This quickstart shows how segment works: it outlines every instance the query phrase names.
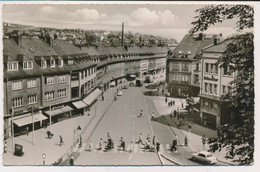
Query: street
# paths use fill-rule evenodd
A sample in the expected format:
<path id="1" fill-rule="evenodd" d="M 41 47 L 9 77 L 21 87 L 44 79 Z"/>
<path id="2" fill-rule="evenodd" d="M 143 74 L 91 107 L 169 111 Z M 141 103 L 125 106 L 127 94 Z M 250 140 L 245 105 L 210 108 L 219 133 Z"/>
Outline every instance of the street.
<path id="1" fill-rule="evenodd" d="M 178 146 L 178 151 L 174 152 L 169 151 L 172 140 L 176 138 L 173 132 L 169 126 L 151 120 L 151 115 L 153 111 L 155 113 L 155 117 L 160 117 L 152 100 L 153 97 L 146 97 L 142 94 L 145 88 L 131 87 L 127 89 L 123 89 L 123 96 L 118 96 L 118 100 L 113 103 L 96 129 L 88 140 L 88 142 L 84 144 L 82 148 L 79 148 L 75 151 L 80 153 L 78 158 L 74 161 L 76 165 L 162 165 L 156 152 L 148 152 L 143 150 L 140 145 L 136 143 L 138 140 L 140 132 L 144 143 L 148 133 L 151 140 L 154 135 L 157 141 L 158 138 L 161 144 L 160 149 L 160 153 L 170 157 L 174 157 L 175 161 L 183 165 L 199 165 L 199 163 L 191 160 L 191 154 L 195 152 L 188 147 L 182 146 Z M 101 137 L 103 141 L 107 141 L 107 132 L 114 142 L 114 149 L 110 151 L 96 150 L 98 146 Z M 128 150 L 130 146 L 131 140 L 134 144 L 133 152 L 118 150 L 119 141 L 122 136 L 126 144 L 126 150 Z M 89 140 L 94 144 L 94 151 L 85 151 L 88 147 Z M 143 110 L 143 116 L 139 117 L 141 110 Z"/>

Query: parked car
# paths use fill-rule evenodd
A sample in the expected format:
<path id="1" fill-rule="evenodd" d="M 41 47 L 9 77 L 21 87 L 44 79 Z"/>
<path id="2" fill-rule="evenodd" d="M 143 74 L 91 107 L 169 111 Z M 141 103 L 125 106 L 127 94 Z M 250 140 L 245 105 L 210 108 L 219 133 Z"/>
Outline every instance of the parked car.
<path id="1" fill-rule="evenodd" d="M 120 89 L 117 93 L 117 96 L 122 96 L 122 91 Z"/>
<path id="2" fill-rule="evenodd" d="M 141 87 L 142 85 L 142 81 L 140 80 L 136 80 L 136 85 L 137 87 Z"/>
<path id="3" fill-rule="evenodd" d="M 217 160 L 216 157 L 213 156 L 212 153 L 205 151 L 201 151 L 203 152 L 200 152 L 192 154 L 193 159 L 203 162 L 207 164 L 212 164 L 216 163 Z"/>

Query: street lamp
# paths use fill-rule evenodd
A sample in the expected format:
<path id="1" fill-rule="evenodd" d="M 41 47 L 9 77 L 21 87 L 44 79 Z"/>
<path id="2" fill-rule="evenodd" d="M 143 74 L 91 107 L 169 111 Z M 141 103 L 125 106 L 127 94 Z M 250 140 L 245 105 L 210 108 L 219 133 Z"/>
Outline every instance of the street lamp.
<path id="1" fill-rule="evenodd" d="M 46 155 L 44 152 L 42 155 L 43 163 L 43 165 L 45 165 L 45 161 Z"/>

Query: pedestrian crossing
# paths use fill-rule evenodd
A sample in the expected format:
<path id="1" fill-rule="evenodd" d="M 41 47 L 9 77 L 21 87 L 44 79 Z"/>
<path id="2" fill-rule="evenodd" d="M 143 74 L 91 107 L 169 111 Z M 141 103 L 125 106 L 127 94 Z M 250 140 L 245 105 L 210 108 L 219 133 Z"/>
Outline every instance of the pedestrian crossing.
<path id="1" fill-rule="evenodd" d="M 98 144 L 91 149 L 88 147 L 90 146 L 85 143 L 83 143 L 81 147 L 78 143 L 73 150 L 73 152 L 77 152 L 82 153 L 80 152 L 98 153 L 102 153 L 100 154 L 107 153 L 147 153 L 156 152 L 156 149 L 149 150 L 145 149 L 144 150 L 144 145 L 140 144 L 133 144 L 132 147 L 129 143 L 129 145 L 126 145 L 126 148 L 124 152 L 117 144 L 115 144 L 113 149 L 111 150 L 106 151 L 104 146 L 102 149 L 97 149 L 99 148 L 99 144 Z M 162 153 L 178 153 L 178 149 L 177 151 L 170 151 L 171 147 L 171 145 L 169 144 L 162 144 L 161 143 L 159 152 Z"/>

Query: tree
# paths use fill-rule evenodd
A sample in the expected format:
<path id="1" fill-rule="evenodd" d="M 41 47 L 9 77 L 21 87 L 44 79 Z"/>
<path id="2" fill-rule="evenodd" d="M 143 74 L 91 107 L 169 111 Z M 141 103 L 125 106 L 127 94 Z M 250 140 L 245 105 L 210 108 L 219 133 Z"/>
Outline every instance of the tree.
<path id="1" fill-rule="evenodd" d="M 230 37 L 231 42 L 227 46 L 223 54 L 219 60 L 221 67 L 223 67 L 229 64 L 234 64 L 230 72 L 237 72 L 235 79 L 230 84 L 234 86 L 230 93 L 223 97 L 223 102 L 227 104 L 231 108 L 235 114 L 235 120 L 229 123 L 219 130 L 220 136 L 221 137 L 209 139 L 209 143 L 213 146 L 209 149 L 213 152 L 225 148 L 230 148 L 227 153 L 233 158 L 241 164 L 251 164 L 254 160 L 253 156 L 254 152 L 254 81 L 254 35 L 250 32 L 243 33 L 240 33 Z M 237 31 L 243 31 L 254 27 L 254 11 L 253 7 L 246 5 L 209 5 L 195 11 L 199 14 L 192 23 L 193 26 L 190 31 L 190 34 L 200 31 L 206 31 L 212 24 L 221 23 L 225 20 L 232 19 L 237 19 L 236 28 Z M 237 157 L 233 154 L 239 155 Z"/>

